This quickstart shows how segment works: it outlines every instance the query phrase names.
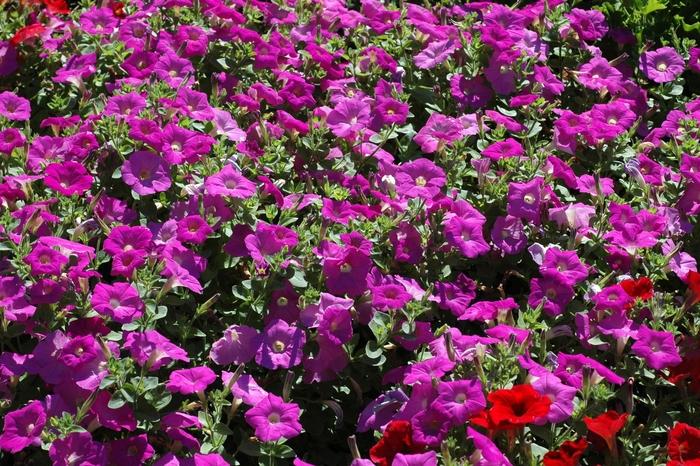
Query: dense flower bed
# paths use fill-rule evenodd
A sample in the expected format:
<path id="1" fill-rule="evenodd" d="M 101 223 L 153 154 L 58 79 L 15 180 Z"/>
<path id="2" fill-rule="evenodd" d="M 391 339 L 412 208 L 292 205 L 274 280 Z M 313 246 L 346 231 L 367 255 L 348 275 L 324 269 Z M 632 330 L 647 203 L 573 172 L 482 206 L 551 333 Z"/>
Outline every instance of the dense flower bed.
<path id="1" fill-rule="evenodd" d="M 315 0 L 146 0 L 67 3 L 63 0 L 5 2 L 0 13 L 0 346 L 1 464 L 213 466 L 232 464 L 400 465 L 700 465 L 700 338 L 697 216 L 700 212 L 700 99 L 696 100 L 700 53 L 687 38 L 638 44 L 633 31 L 611 24 L 600 11 L 573 7 L 562 0 L 519 2 L 516 8 L 493 3 Z"/>

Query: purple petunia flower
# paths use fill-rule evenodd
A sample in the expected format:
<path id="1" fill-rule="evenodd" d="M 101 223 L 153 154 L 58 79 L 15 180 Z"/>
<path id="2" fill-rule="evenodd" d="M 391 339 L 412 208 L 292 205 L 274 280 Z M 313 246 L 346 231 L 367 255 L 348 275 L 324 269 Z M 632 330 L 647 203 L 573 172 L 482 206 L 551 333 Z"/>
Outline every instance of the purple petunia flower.
<path id="1" fill-rule="evenodd" d="M 93 182 L 93 177 L 90 175 L 82 164 L 76 162 L 68 161 L 60 164 L 56 163 L 51 164 L 46 167 L 45 172 L 44 182 L 46 186 L 66 196 L 71 196 L 75 194 L 82 195 L 89 190 Z"/>
<path id="2" fill-rule="evenodd" d="M 263 442 L 273 442 L 283 438 L 289 439 L 295 437 L 301 433 L 302 427 L 299 422 L 300 410 L 299 406 L 295 403 L 285 403 L 283 399 L 273 394 L 268 394 L 265 398 L 260 401 L 256 406 L 248 410 L 245 415 L 245 420 L 255 431 L 255 436 Z"/>
<path id="3" fill-rule="evenodd" d="M 131 332 L 126 337 L 123 347 L 129 351 L 132 357 L 140 366 L 145 367 L 150 371 L 154 371 L 176 360 L 185 362 L 189 362 L 189 358 L 186 351 L 176 345 L 155 330 L 148 330 L 144 332 Z"/>
<path id="4" fill-rule="evenodd" d="M 639 67 L 647 78 L 657 83 L 664 83 L 674 81 L 685 69 L 685 63 L 683 59 L 673 47 L 662 47 L 656 50 L 643 52 L 640 56 Z"/>
<path id="5" fill-rule="evenodd" d="M 435 67 L 447 60 L 458 47 L 459 44 L 455 39 L 448 39 L 431 42 L 426 48 L 414 57 L 414 62 L 418 68 L 425 69 L 430 69 Z"/>
<path id="6" fill-rule="evenodd" d="M 480 433 L 471 427 L 467 427 L 467 437 L 473 441 L 475 447 L 475 451 L 470 457 L 470 462 L 475 466 L 513 466 L 508 459 L 488 437 Z"/>
<path id="7" fill-rule="evenodd" d="M 369 104 L 366 100 L 359 98 L 345 99 L 338 103 L 332 111 L 328 115 L 326 122 L 329 128 L 335 136 L 348 139 L 354 139 L 358 133 L 365 129 L 371 120 L 371 109 Z"/>
<path id="8" fill-rule="evenodd" d="M 429 383 L 434 379 L 439 379 L 452 370 L 455 366 L 454 361 L 441 357 L 434 357 L 411 365 L 406 372 L 403 380 L 404 384 L 409 385 L 416 383 Z"/>
<path id="9" fill-rule="evenodd" d="M 538 425 L 543 425 L 547 423 L 557 423 L 562 422 L 570 418 L 574 409 L 574 399 L 577 393 L 577 389 L 561 383 L 560 379 L 548 371 L 542 374 L 538 374 L 538 378 L 530 384 L 542 395 L 549 397 L 552 402 L 548 414 L 534 423 Z"/>
<path id="10" fill-rule="evenodd" d="M 336 254 L 324 258 L 323 263 L 323 272 L 325 279 L 326 286 L 329 292 L 335 295 L 341 296 L 346 294 L 353 297 L 361 295 L 367 288 L 367 276 L 372 265 L 372 261 L 368 253 L 354 247 L 345 247 L 339 249 Z"/>
<path id="11" fill-rule="evenodd" d="M 444 225 L 444 233 L 447 244 L 457 249 L 466 257 L 472 259 L 487 253 L 491 249 L 483 237 L 483 221 L 477 218 L 471 218 L 467 219 L 457 216 L 453 216 L 446 221 Z"/>
<path id="12" fill-rule="evenodd" d="M 428 120 L 425 124 L 414 137 L 414 141 L 420 146 L 422 151 L 429 154 L 439 151 L 445 146 L 449 146 L 454 142 L 461 139 L 464 135 L 464 126 L 458 119 L 446 116 L 439 113 L 435 112 L 430 115 Z"/>
<path id="13" fill-rule="evenodd" d="M 170 171 L 161 157 L 152 152 L 146 151 L 137 151 L 130 156 L 122 165 L 122 179 L 128 185 L 139 195 L 143 196 L 165 191 L 169 189 L 171 185 Z"/>
<path id="14" fill-rule="evenodd" d="M 556 316 L 562 314 L 574 296 L 574 292 L 571 281 L 555 270 L 543 270 L 541 278 L 533 278 L 531 281 L 531 291 L 528 300 L 528 305 L 534 308 L 541 305 L 543 310 L 550 316 Z"/>
<path id="15" fill-rule="evenodd" d="M 528 239 L 522 222 L 520 218 L 509 215 L 497 217 L 491 230 L 491 239 L 496 246 L 506 254 L 512 255 L 520 253 L 526 248 Z"/>
<path id="16" fill-rule="evenodd" d="M 260 346 L 257 350 L 255 361 L 260 365 L 268 369 L 274 369 L 283 368 L 288 369 L 301 363 L 303 355 L 303 348 L 306 342 L 306 334 L 304 330 L 293 325 L 289 325 L 285 321 L 278 319 L 270 322 L 265 328 L 262 333 Z"/>
<path id="17" fill-rule="evenodd" d="M 252 197 L 256 191 L 256 185 L 246 178 L 231 165 L 227 165 L 218 172 L 205 179 L 204 186 L 207 193 L 213 195 L 218 195 L 241 199 L 246 199 Z"/>
<path id="18" fill-rule="evenodd" d="M 12 92 L 6 91 L 1 93 L 0 94 L 0 116 L 1 116 L 9 120 L 21 121 L 25 121 L 29 119 L 31 110 L 29 101 L 26 99 L 18 96 Z"/>
<path id="19" fill-rule="evenodd" d="M 40 436 L 45 425 L 47 417 L 44 407 L 40 401 L 33 401 L 24 407 L 4 414 L 4 424 L 2 434 L 0 434 L 0 449 L 7 451 L 11 453 L 16 453 L 30 446 L 39 446 L 41 442 Z"/>
<path id="20" fill-rule="evenodd" d="M 510 182 L 508 192 L 508 200 L 507 211 L 509 215 L 530 221 L 536 224 L 540 222 L 542 206 L 543 178 L 537 177 L 527 182 L 520 183 Z"/>
<path id="21" fill-rule="evenodd" d="M 82 466 L 101 466 L 105 464 L 107 459 L 107 452 L 105 446 L 101 443 L 95 442 L 89 432 L 83 431 L 76 433 L 70 433 L 65 437 L 54 440 L 49 450 L 49 456 L 53 462 L 53 466 L 72 466 L 78 464 Z"/>
<path id="22" fill-rule="evenodd" d="M 632 352 L 645 360 L 648 365 L 656 370 L 660 370 L 680 364 L 682 360 L 678 352 L 673 333 L 664 331 L 655 331 L 646 326 L 641 325 L 637 333 L 637 340 L 631 347 Z"/>
<path id="23" fill-rule="evenodd" d="M 576 75 L 579 82 L 585 87 L 592 90 L 598 90 L 606 89 L 611 92 L 616 92 L 622 88 L 623 75 L 620 71 L 610 65 L 606 59 L 601 57 L 595 57 L 581 67 Z"/>
<path id="24" fill-rule="evenodd" d="M 210 357 L 215 363 L 223 366 L 231 364 L 245 364 L 254 358 L 260 345 L 260 336 L 258 331 L 254 328 L 243 325 L 233 325 L 224 332 L 224 336 L 213 344 L 210 353 Z"/>
<path id="25" fill-rule="evenodd" d="M 446 408 L 440 403 L 436 401 L 432 403 L 425 409 L 412 416 L 410 419 L 412 430 L 412 437 L 414 442 L 434 448 L 439 447 L 441 443 L 445 438 L 452 424 L 450 414 Z"/>
<path id="26" fill-rule="evenodd" d="M 212 370 L 205 366 L 176 370 L 170 373 L 168 381 L 165 386 L 168 391 L 185 395 L 202 392 L 211 384 L 216 380 L 217 376 Z"/>
<path id="27" fill-rule="evenodd" d="M 416 198 L 431 199 L 437 195 L 446 182 L 445 174 L 443 170 L 428 159 L 420 158 L 404 164 L 400 165 L 394 175 L 396 182 L 396 190 L 398 194 L 411 198 Z"/>
<path id="28" fill-rule="evenodd" d="M 481 383 L 475 379 L 466 379 L 446 382 L 439 382 L 437 389 L 438 395 L 436 400 L 447 409 L 450 415 L 452 423 L 456 426 L 464 423 L 473 415 L 486 408 L 486 401 Z"/>
<path id="29" fill-rule="evenodd" d="M 103 283 L 98 283 L 93 292 L 90 302 L 93 308 L 99 313 L 107 316 L 116 322 L 121 323 L 129 323 L 141 317 L 144 311 L 145 307 L 136 289 L 128 283 L 118 282 L 111 285 Z"/>
<path id="30" fill-rule="evenodd" d="M 591 42 L 603 38 L 608 31 L 608 26 L 606 22 L 604 14 L 597 10 L 593 9 L 589 10 L 585 10 L 577 8 L 573 8 L 570 13 L 564 15 L 569 19 L 571 28 L 576 32 L 581 40 Z"/>

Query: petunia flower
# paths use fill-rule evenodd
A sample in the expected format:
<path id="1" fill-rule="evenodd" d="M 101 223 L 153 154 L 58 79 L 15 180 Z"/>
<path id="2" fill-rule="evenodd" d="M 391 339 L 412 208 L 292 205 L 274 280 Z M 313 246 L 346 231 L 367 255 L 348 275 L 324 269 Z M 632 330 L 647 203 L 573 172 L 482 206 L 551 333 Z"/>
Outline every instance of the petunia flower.
<path id="1" fill-rule="evenodd" d="M 84 431 L 71 433 L 65 437 L 54 440 L 51 445 L 49 451 L 49 456 L 53 462 L 53 466 L 72 466 L 78 464 L 82 466 L 100 466 L 106 463 L 107 457 L 107 451 L 103 443 L 95 442 L 89 432 Z"/>
<path id="2" fill-rule="evenodd" d="M 14 411 L 3 414 L 4 422 L 2 434 L 0 434 L 0 449 L 7 451 L 11 453 L 16 453 L 30 446 L 39 446 L 41 442 L 41 434 L 47 419 L 45 409 L 40 401 L 33 401 L 24 407 Z"/>
<path id="3" fill-rule="evenodd" d="M 662 47 L 658 49 L 644 52 L 640 55 L 639 64 L 640 69 L 648 79 L 657 83 L 664 83 L 674 81 L 685 69 L 685 63 L 683 59 L 673 47 Z"/>
<path id="4" fill-rule="evenodd" d="M 396 182 L 396 191 L 400 195 L 412 198 L 416 198 L 431 199 L 437 195 L 446 182 L 445 174 L 443 170 L 428 159 L 420 158 L 404 164 L 400 165 L 394 175 Z"/>
<path id="5" fill-rule="evenodd" d="M 252 197 L 256 191 L 256 185 L 246 178 L 231 165 L 227 165 L 218 172 L 206 178 L 204 184 L 205 189 L 208 194 L 224 196 L 241 199 L 246 199 Z"/>
<path id="6" fill-rule="evenodd" d="M 217 376 L 212 370 L 205 366 L 176 370 L 170 373 L 168 381 L 165 386 L 168 391 L 185 395 L 202 392 L 212 383 L 216 380 Z"/>
<path id="7" fill-rule="evenodd" d="M 123 181 L 128 185 L 138 194 L 142 196 L 153 194 L 159 192 L 167 191 L 171 185 L 170 171 L 161 157 L 149 151 L 136 151 L 123 163 L 121 171 Z"/>
<path id="8" fill-rule="evenodd" d="M 371 109 L 369 104 L 366 100 L 359 98 L 353 98 L 351 99 L 345 99 L 338 103 L 332 111 L 328 115 L 326 122 L 329 128 L 335 136 L 347 139 L 352 139 L 356 138 L 357 134 L 364 130 L 370 122 L 371 116 Z"/>
<path id="9" fill-rule="evenodd" d="M 465 380 L 446 381 L 442 381 L 438 383 L 437 390 L 438 394 L 437 399 L 449 412 L 452 423 L 456 426 L 461 425 L 467 421 L 471 416 L 486 408 L 486 401 L 481 383 L 476 379 L 463 379 Z"/>
<path id="10" fill-rule="evenodd" d="M 435 448 L 439 447 L 442 442 L 446 437 L 452 424 L 450 414 L 446 408 L 441 403 L 437 401 L 430 404 L 430 406 L 411 417 L 412 436 L 414 443 L 425 445 L 429 447 Z"/>
<path id="11" fill-rule="evenodd" d="M 584 416 L 583 420 L 589 432 L 588 439 L 597 449 L 610 452 L 615 457 L 617 457 L 618 448 L 617 447 L 617 435 L 625 426 L 629 416 L 626 412 L 621 414 L 615 411 L 610 410 L 594 418 Z"/>
<path id="12" fill-rule="evenodd" d="M 264 398 L 254 407 L 248 410 L 245 415 L 245 420 L 255 431 L 255 436 L 263 442 L 274 442 L 282 438 L 289 439 L 297 436 L 302 432 L 302 427 L 299 422 L 300 410 L 299 406 L 295 403 L 285 403 L 283 399 L 273 394 L 269 394 Z"/>
<path id="13" fill-rule="evenodd" d="M 268 369 L 290 368 L 301 363 L 303 355 L 303 348 L 306 341 L 306 334 L 303 329 L 288 324 L 284 321 L 279 319 L 270 322 L 265 328 L 262 333 L 261 344 L 256 353 L 255 360 L 258 364 Z"/>
<path id="14" fill-rule="evenodd" d="M 414 62 L 418 68 L 425 69 L 431 69 L 446 61 L 458 47 L 458 42 L 451 38 L 443 40 L 440 40 L 432 42 L 423 50 L 414 57 Z"/>
<path id="15" fill-rule="evenodd" d="M 29 120 L 31 110 L 29 101 L 22 97 L 17 96 L 15 93 L 9 91 L 0 92 L 0 116 L 1 116 L 9 120 L 20 121 L 24 121 Z"/>
<path id="16" fill-rule="evenodd" d="M 382 434 L 381 438 L 375 445 L 370 448 L 370 458 L 377 466 L 391 466 L 393 461 L 397 454 L 402 453 L 417 453 L 423 451 L 425 447 L 414 442 L 412 435 L 412 431 L 411 422 L 404 420 L 394 420 L 388 423 Z"/>
<path id="17" fill-rule="evenodd" d="M 588 443 L 585 438 L 580 438 L 576 441 L 568 440 L 564 441 L 557 449 L 547 452 L 542 459 L 544 466 L 576 466 L 584 454 L 588 447 Z"/>
<path id="18" fill-rule="evenodd" d="M 99 313 L 109 317 L 116 322 L 121 323 L 130 323 L 142 316 L 145 308 L 137 290 L 131 284 L 122 282 L 117 282 L 111 285 L 104 283 L 99 283 L 96 285 L 90 300 L 91 306 Z"/>
<path id="19" fill-rule="evenodd" d="M 672 332 L 658 331 L 653 330 L 642 324 L 636 334 L 637 341 L 632 345 L 631 349 L 634 354 L 644 359 L 649 366 L 657 370 L 661 370 L 668 367 L 680 364 L 682 360 L 679 354 L 674 339 L 674 335 Z"/>
<path id="20" fill-rule="evenodd" d="M 189 362 L 189 358 L 186 351 L 176 345 L 155 330 L 147 330 L 144 332 L 132 332 L 127 335 L 124 343 L 123 348 L 129 351 L 135 362 L 150 371 L 154 371 L 176 360 L 185 362 Z"/>
<path id="21" fill-rule="evenodd" d="M 667 449 L 668 453 L 668 461 L 667 466 L 685 466 L 700 464 L 700 429 L 694 427 L 682 422 L 676 422 L 673 427 L 668 433 Z"/>
<path id="22" fill-rule="evenodd" d="M 251 327 L 243 325 L 231 325 L 224 333 L 223 337 L 212 344 L 210 353 L 210 357 L 216 364 L 224 366 L 231 364 L 245 364 L 254 358 L 260 345 L 260 336 L 258 331 Z"/>
<path id="23" fill-rule="evenodd" d="M 476 466 L 512 466 L 507 457 L 502 453 L 494 442 L 486 436 L 480 433 L 471 427 L 467 427 L 467 438 L 471 439 L 474 444 L 475 450 L 473 454 L 469 458 L 470 463 Z"/>

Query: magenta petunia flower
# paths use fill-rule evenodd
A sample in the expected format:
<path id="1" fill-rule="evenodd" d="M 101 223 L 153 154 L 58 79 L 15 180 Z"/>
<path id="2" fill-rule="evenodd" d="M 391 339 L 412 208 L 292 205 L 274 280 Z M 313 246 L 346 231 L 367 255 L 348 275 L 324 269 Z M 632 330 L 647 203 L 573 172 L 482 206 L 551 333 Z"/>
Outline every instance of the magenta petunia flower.
<path id="1" fill-rule="evenodd" d="M 620 71 L 610 65 L 606 59 L 601 57 L 595 57 L 581 67 L 576 75 L 579 82 L 585 87 L 592 90 L 599 90 L 606 89 L 612 92 L 616 92 L 622 88 L 623 75 Z"/>
<path id="2" fill-rule="evenodd" d="M 81 15 L 79 19 L 80 27 L 87 33 L 95 35 L 110 35 L 114 30 L 118 23 L 118 19 L 115 17 L 111 8 L 103 7 L 104 8 L 92 7 Z"/>
<path id="3" fill-rule="evenodd" d="M 212 370 L 205 366 L 176 370 L 171 372 L 168 381 L 165 386 L 168 391 L 185 395 L 202 392 L 211 384 L 216 380 L 217 376 Z"/>
<path id="4" fill-rule="evenodd" d="M 323 258 L 323 272 L 325 279 L 326 286 L 329 292 L 335 295 L 341 296 L 346 294 L 353 297 L 361 295 L 367 288 L 367 276 L 372 265 L 372 261 L 368 253 L 354 247 L 346 247 L 340 248 L 337 253 L 331 256 Z"/>
<path id="5" fill-rule="evenodd" d="M 431 199 L 437 195 L 446 182 L 446 178 L 444 170 L 428 159 L 420 158 L 404 164 L 400 165 L 394 175 L 396 182 L 396 192 L 401 195 L 412 198 L 416 198 Z"/>
<path id="6" fill-rule="evenodd" d="M 462 425 L 472 416 L 477 413 L 486 408 L 486 401 L 481 383 L 475 379 L 466 379 L 446 382 L 439 382 L 437 389 L 438 394 L 437 401 L 446 408 L 450 415 L 453 425 Z"/>
<path id="7" fill-rule="evenodd" d="M 674 336 L 672 332 L 662 331 L 655 331 L 646 326 L 641 325 L 637 333 L 637 340 L 631 347 L 632 352 L 638 356 L 644 359 L 649 366 L 657 370 L 675 366 L 682 362 L 681 358 L 674 340 Z"/>
<path id="8" fill-rule="evenodd" d="M 260 401 L 256 406 L 248 410 L 245 415 L 246 422 L 255 429 L 255 436 L 263 442 L 273 442 L 283 438 L 287 439 L 295 437 L 301 433 L 302 427 L 299 422 L 300 410 L 299 406 L 295 403 L 285 403 L 283 399 L 273 394 L 268 394 L 265 398 Z"/>
<path id="9" fill-rule="evenodd" d="M 429 383 L 434 379 L 439 379 L 450 371 L 455 367 L 455 363 L 448 358 L 440 357 L 434 357 L 429 359 L 411 364 L 405 373 L 403 383 L 409 385 L 416 383 Z"/>
<path id="10" fill-rule="evenodd" d="M 45 425 L 47 417 L 44 407 L 40 401 L 33 401 L 24 407 L 3 415 L 4 423 L 2 434 L 0 434 L 0 449 L 7 451 L 11 453 L 16 453 L 30 446 L 39 446 L 41 442 L 40 436 Z"/>
<path id="11" fill-rule="evenodd" d="M 414 62 L 418 68 L 425 69 L 431 69 L 446 61 L 458 47 L 459 45 L 458 41 L 451 39 L 440 40 L 431 42 L 426 48 L 414 57 Z"/>
<path id="12" fill-rule="evenodd" d="M 531 383 L 534 389 L 542 395 L 547 396 L 552 402 L 548 414 L 544 417 L 535 421 L 534 424 L 539 425 L 543 425 L 547 423 L 557 423 L 562 422 L 570 418 L 574 409 L 574 399 L 577 393 L 577 389 L 573 387 L 563 384 L 559 378 L 549 372 L 545 372 L 537 375 L 538 378 Z"/>
<path id="13" fill-rule="evenodd" d="M 74 194 L 81 195 L 88 191 L 91 187 L 93 182 L 93 178 L 82 164 L 70 161 L 61 163 L 52 163 L 46 167 L 45 172 L 44 182 L 46 186 L 66 196 L 71 196 Z"/>
<path id="14" fill-rule="evenodd" d="M 351 339 L 353 334 L 352 317 L 349 310 L 341 306 L 329 306 L 322 311 L 318 326 L 318 335 L 334 345 L 341 345 L 347 342 Z"/>
<path id="15" fill-rule="evenodd" d="M 539 270 L 543 273 L 546 270 L 561 274 L 567 281 L 573 285 L 577 284 L 585 280 L 588 276 L 588 270 L 582 262 L 575 251 L 570 251 L 562 250 L 556 247 L 549 247 L 546 252 L 542 263 Z"/>
<path id="16" fill-rule="evenodd" d="M 223 337 L 215 342 L 212 346 L 210 353 L 210 357 L 215 363 L 223 366 L 231 364 L 245 364 L 254 358 L 260 345 L 260 334 L 256 329 L 243 325 L 234 325 L 225 330 Z"/>
<path id="17" fill-rule="evenodd" d="M 662 47 L 655 50 L 643 52 L 640 56 L 639 67 L 647 78 L 657 83 L 664 83 L 674 81 L 685 69 L 685 63 L 683 59 L 673 47 Z"/>
<path id="18" fill-rule="evenodd" d="M 152 458 L 155 453 L 154 448 L 149 444 L 147 434 L 142 434 L 115 440 L 109 442 L 107 446 L 109 453 L 109 464 L 118 464 L 126 466 L 142 464 Z"/>
<path id="19" fill-rule="evenodd" d="M 420 146 L 422 151 L 428 154 L 436 152 L 445 146 L 448 146 L 464 137 L 464 124 L 458 119 L 446 116 L 439 113 L 435 112 L 430 115 L 428 120 L 425 124 L 414 137 L 414 141 Z"/>
<path id="20" fill-rule="evenodd" d="M 490 248 L 483 237 L 483 220 L 476 218 L 464 218 L 457 216 L 453 216 L 446 221 L 444 225 L 444 233 L 447 244 L 457 249 L 466 257 L 472 259 L 489 252 Z"/>
<path id="21" fill-rule="evenodd" d="M 131 284 L 123 282 L 117 282 L 111 285 L 103 283 L 98 283 L 95 287 L 90 301 L 93 308 L 99 313 L 109 317 L 116 322 L 121 323 L 129 323 L 141 317 L 145 309 L 145 307 L 137 291 Z"/>
<path id="22" fill-rule="evenodd" d="M 405 453 L 397 453 L 390 466 L 438 466 L 438 461 L 436 451 L 428 451 L 423 453 L 415 453 L 411 454 Z M 364 463 L 360 463 L 356 464 L 354 463 L 350 466 L 364 466 Z M 368 460 L 367 466 L 375 464 Z"/>
<path id="23" fill-rule="evenodd" d="M 255 184 L 246 178 L 231 165 L 227 165 L 218 172 L 206 178 L 204 186 L 207 193 L 213 195 L 218 195 L 241 199 L 246 199 L 251 197 L 256 193 L 256 188 Z"/>
<path id="24" fill-rule="evenodd" d="M 520 253 L 526 248 L 528 239 L 522 222 L 520 218 L 509 215 L 497 217 L 491 230 L 491 239 L 496 247 L 497 247 L 506 254 L 512 255 Z"/>
<path id="25" fill-rule="evenodd" d="M 586 41 L 594 41 L 603 38 L 608 31 L 608 26 L 606 22 L 604 14 L 597 10 L 593 9 L 589 10 L 585 10 L 577 8 L 573 8 L 570 13 L 564 15 L 569 19 L 571 28 L 576 32 L 581 40 Z"/>
<path id="26" fill-rule="evenodd" d="M 63 267 L 69 262 L 68 258 L 53 248 L 37 243 L 29 254 L 24 258 L 24 262 L 28 264 L 31 268 L 31 273 L 35 275 L 47 274 L 48 275 L 60 275 Z"/>
<path id="27" fill-rule="evenodd" d="M 408 293 L 403 286 L 392 284 L 385 284 L 383 285 L 375 286 L 370 289 L 372 297 L 372 305 L 379 309 L 385 310 L 394 309 L 394 310 L 403 308 L 412 298 L 411 294 Z"/>
<path id="28" fill-rule="evenodd" d="M 470 460 L 474 466 L 512 466 L 507 457 L 503 454 L 492 440 L 471 427 L 467 427 L 467 438 L 471 439 L 474 443 L 475 451 L 470 457 Z"/>
<path id="29" fill-rule="evenodd" d="M 371 109 L 369 104 L 366 100 L 359 98 L 341 100 L 328 115 L 326 122 L 329 128 L 335 136 L 348 139 L 354 139 L 360 131 L 366 128 L 371 119 Z"/>
<path id="30" fill-rule="evenodd" d="M 508 200 L 507 211 L 509 215 L 533 222 L 537 224 L 540 222 L 542 206 L 543 182 L 543 178 L 537 177 L 527 182 L 520 183 L 510 182 L 508 192 Z"/>
<path id="31" fill-rule="evenodd" d="M 31 110 L 29 101 L 27 99 L 18 96 L 14 93 L 9 91 L 0 93 L 0 116 L 1 116 L 9 120 L 21 121 L 25 121 L 29 119 Z"/>
<path id="32" fill-rule="evenodd" d="M 534 308 L 541 305 L 543 310 L 550 316 L 556 316 L 562 314 L 575 295 L 571 282 L 564 276 L 555 270 L 543 270 L 541 278 L 533 278 L 531 281 L 531 291 L 528 300 L 528 305 Z"/>
<path id="33" fill-rule="evenodd" d="M 482 155 L 490 159 L 495 161 L 506 158 L 517 157 L 523 156 L 525 152 L 523 147 L 519 142 L 512 138 L 507 138 L 505 140 L 493 143 L 482 151 Z"/>
<path id="34" fill-rule="evenodd" d="M 184 243 L 189 243 L 197 245 L 202 244 L 214 231 L 204 218 L 199 215 L 189 215 L 177 222 L 177 239 Z"/>
<path id="35" fill-rule="evenodd" d="M 452 424 L 449 411 L 439 402 L 437 401 L 432 403 L 425 409 L 412 416 L 410 419 L 412 430 L 412 440 L 418 444 L 436 448 L 440 446 L 441 442 L 445 439 Z"/>
<path id="36" fill-rule="evenodd" d="M 103 249 L 107 253 L 112 256 L 131 251 L 140 251 L 142 254 L 147 252 L 151 249 L 153 235 L 148 228 L 140 226 L 133 227 L 124 225 L 120 225 L 112 229 L 104 243 Z"/>
<path id="37" fill-rule="evenodd" d="M 303 348 L 306 342 L 306 334 L 304 330 L 296 326 L 287 324 L 284 320 L 278 319 L 271 322 L 266 326 L 262 333 L 260 346 L 256 352 L 255 361 L 260 365 L 268 369 L 274 369 L 283 368 L 288 369 L 301 363 L 303 355 Z"/>
<path id="38" fill-rule="evenodd" d="M 105 464 L 107 460 L 107 452 L 105 446 L 101 443 L 95 442 L 89 432 L 83 431 L 76 433 L 70 433 L 65 437 L 54 440 L 49 450 L 49 456 L 53 462 L 53 466 L 73 466 L 77 465 L 86 466 L 101 466 Z"/>
<path id="39" fill-rule="evenodd" d="M 161 157 L 152 152 L 146 151 L 136 151 L 123 164 L 121 169 L 123 181 L 128 185 L 139 195 L 148 195 L 160 192 L 167 191 L 171 185 L 170 171 Z"/>
<path id="40" fill-rule="evenodd" d="M 124 343 L 123 348 L 129 351 L 132 357 L 140 366 L 145 367 L 150 371 L 154 371 L 176 360 L 185 362 L 189 362 L 189 358 L 186 351 L 176 345 L 155 330 L 148 330 L 144 332 L 132 332 L 127 335 Z"/>

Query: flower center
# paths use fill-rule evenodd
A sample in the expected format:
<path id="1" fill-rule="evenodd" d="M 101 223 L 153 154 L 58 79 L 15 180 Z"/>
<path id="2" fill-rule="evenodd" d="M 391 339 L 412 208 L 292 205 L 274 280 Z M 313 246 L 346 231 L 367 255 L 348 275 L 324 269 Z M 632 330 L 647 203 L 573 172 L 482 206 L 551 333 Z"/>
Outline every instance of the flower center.
<path id="1" fill-rule="evenodd" d="M 460 403 L 460 404 L 465 402 L 467 398 L 466 394 L 464 393 L 460 393 L 455 396 L 455 402 Z"/>
<path id="2" fill-rule="evenodd" d="M 224 184 L 227 189 L 235 189 L 237 185 L 236 181 L 232 179 L 227 179 Z"/>
<path id="3" fill-rule="evenodd" d="M 419 186 L 425 186 L 427 182 L 425 178 L 422 176 L 418 176 L 415 180 L 416 185 Z"/>
<path id="4" fill-rule="evenodd" d="M 279 340 L 277 340 L 272 344 L 272 348 L 275 353 L 282 353 L 285 349 L 286 346 L 285 343 Z"/>
<path id="5" fill-rule="evenodd" d="M 530 205 L 534 204 L 536 200 L 534 195 L 529 193 L 523 197 L 524 202 Z"/>
<path id="6" fill-rule="evenodd" d="M 139 178 L 142 180 L 145 180 L 149 178 L 151 174 L 149 169 L 144 169 L 142 170 L 141 170 L 139 174 Z"/>
<path id="7" fill-rule="evenodd" d="M 618 120 L 616 118 L 612 117 L 608 119 L 608 124 L 614 125 L 617 124 Z"/>
<path id="8" fill-rule="evenodd" d="M 288 303 L 288 299 L 285 297 L 283 296 L 277 299 L 277 305 L 282 307 L 287 305 Z"/>
<path id="9" fill-rule="evenodd" d="M 657 70 L 661 72 L 663 72 L 667 70 L 667 64 L 662 62 L 657 65 Z"/>
<path id="10" fill-rule="evenodd" d="M 352 270 L 352 266 L 348 263 L 343 263 L 340 267 L 340 271 L 343 273 L 348 273 Z"/>
<path id="11" fill-rule="evenodd" d="M 548 288 L 545 294 L 547 298 L 551 300 L 555 298 L 556 298 L 557 294 L 555 289 L 551 288 Z"/>
<path id="12" fill-rule="evenodd" d="M 119 307 L 120 305 L 120 301 L 116 298 L 111 298 L 109 301 L 109 303 L 110 307 L 115 308 Z"/>
<path id="13" fill-rule="evenodd" d="M 279 414 L 273 412 L 268 415 L 268 422 L 272 424 L 275 424 L 280 422 L 281 418 Z"/>

